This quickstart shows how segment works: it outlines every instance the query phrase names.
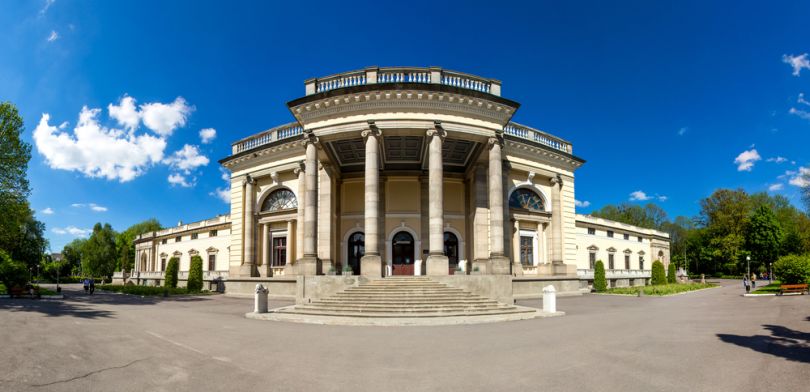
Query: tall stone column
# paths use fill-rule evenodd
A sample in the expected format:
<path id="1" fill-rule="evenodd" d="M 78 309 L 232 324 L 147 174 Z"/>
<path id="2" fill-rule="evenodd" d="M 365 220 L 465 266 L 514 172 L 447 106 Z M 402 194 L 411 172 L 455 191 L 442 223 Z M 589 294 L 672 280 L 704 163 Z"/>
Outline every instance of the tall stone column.
<path id="1" fill-rule="evenodd" d="M 552 214 L 552 264 L 563 264 L 563 240 L 561 190 L 563 183 L 562 179 L 559 175 L 551 178 L 551 192 Z"/>
<path id="2" fill-rule="evenodd" d="M 488 270 L 489 260 L 489 231 L 488 200 L 487 165 L 480 164 L 475 167 L 474 175 L 473 192 L 475 200 L 474 206 L 473 225 L 473 240 L 474 242 L 473 253 L 472 272 L 480 274 L 486 274 Z"/>
<path id="3" fill-rule="evenodd" d="M 488 272 L 495 274 L 510 274 L 510 263 L 504 252 L 504 205 L 502 147 L 503 143 L 501 135 L 497 136 L 489 139 L 489 167 L 488 178 L 489 190 L 490 238 L 490 268 Z"/>
<path id="4" fill-rule="evenodd" d="M 446 133 L 438 123 L 435 128 L 427 131 L 427 135 L 429 139 L 429 149 L 428 158 L 429 178 L 428 182 L 430 190 L 429 197 L 429 253 L 426 264 L 427 270 L 427 275 L 449 275 L 449 259 L 444 253 L 444 244 L 443 195 L 443 168 L 442 145 Z"/>
<path id="5" fill-rule="evenodd" d="M 285 267 L 284 275 L 297 275 L 297 262 L 291 261 L 303 258 L 304 226 L 304 216 L 306 187 L 305 185 L 306 179 L 305 162 L 301 161 L 298 166 L 293 171 L 297 176 L 298 180 L 298 184 L 297 216 L 295 222 L 295 232 L 294 237 L 291 231 L 288 232 L 288 257 L 288 261 Z M 293 249 L 291 239 L 295 246 L 294 260 L 291 254 Z"/>
<path id="6" fill-rule="evenodd" d="M 265 276 L 272 276 L 272 270 L 270 260 L 270 253 L 271 243 L 269 235 L 269 224 L 261 224 L 262 229 L 261 232 L 261 238 L 260 242 L 262 250 L 262 258 L 261 258 Z"/>
<path id="7" fill-rule="evenodd" d="M 335 172 L 333 167 L 327 163 L 321 163 L 322 167 L 318 174 L 319 179 L 318 194 L 318 204 L 319 210 L 318 214 L 317 235 L 317 250 L 320 267 L 322 273 L 327 273 L 332 265 L 333 261 L 332 247 L 333 239 L 333 233 L 332 226 L 334 218 L 333 213 L 334 206 L 332 197 Z"/>
<path id="8" fill-rule="evenodd" d="M 379 248 L 379 208 L 380 202 L 379 169 L 379 139 L 381 132 L 373 123 L 369 123 L 369 129 L 362 132 L 362 135 L 365 139 L 365 161 L 364 184 L 365 201 L 364 210 L 364 224 L 365 252 L 361 260 L 360 272 L 362 276 L 377 277 L 383 276 L 383 266 Z"/>
<path id="9" fill-rule="evenodd" d="M 254 188 L 255 180 L 248 174 L 244 182 L 245 189 L 244 222 L 243 228 L 244 230 L 244 237 L 243 262 L 240 271 L 240 275 L 244 277 L 256 276 L 255 258 L 254 253 L 255 248 L 254 239 L 256 234 L 254 229 L 255 217 L 254 209 L 255 199 L 255 193 Z"/>
<path id="10" fill-rule="evenodd" d="M 285 267 L 292 264 L 292 249 L 293 227 L 293 220 L 288 220 L 287 223 L 286 256 L 285 263 Z"/>
<path id="11" fill-rule="evenodd" d="M 519 276 L 523 275 L 523 268 L 521 260 L 520 227 L 520 221 L 516 219 L 514 222 L 512 241 L 513 241 L 512 254 L 513 254 L 512 271 L 513 276 Z"/>
<path id="12" fill-rule="evenodd" d="M 297 260 L 297 273 L 301 275 L 316 275 L 318 270 L 317 241 L 318 183 L 317 185 L 318 164 L 316 143 L 318 143 L 317 137 L 310 131 L 305 131 L 304 135 L 306 152 L 305 165 L 304 223 L 303 244 L 303 256 Z"/>

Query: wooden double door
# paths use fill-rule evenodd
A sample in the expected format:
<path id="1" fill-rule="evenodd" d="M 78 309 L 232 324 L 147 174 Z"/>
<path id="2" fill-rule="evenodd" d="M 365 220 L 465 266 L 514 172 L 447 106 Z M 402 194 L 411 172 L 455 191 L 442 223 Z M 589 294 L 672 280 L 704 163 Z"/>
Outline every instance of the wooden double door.
<path id="1" fill-rule="evenodd" d="M 415 242 L 413 236 L 409 233 L 405 231 L 399 231 L 393 238 L 392 243 L 392 275 L 414 275 L 415 255 Z"/>

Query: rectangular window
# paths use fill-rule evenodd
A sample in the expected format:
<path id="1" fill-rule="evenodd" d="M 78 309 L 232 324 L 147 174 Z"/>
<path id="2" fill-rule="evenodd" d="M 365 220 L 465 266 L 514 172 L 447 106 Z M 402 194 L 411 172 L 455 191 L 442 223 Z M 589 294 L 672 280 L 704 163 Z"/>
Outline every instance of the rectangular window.
<path id="1" fill-rule="evenodd" d="M 208 271 L 215 271 L 216 269 L 216 254 L 209 254 L 208 259 Z"/>
<path id="2" fill-rule="evenodd" d="M 216 237 L 217 235 L 217 230 L 211 230 L 209 233 L 209 237 Z"/>
<path id="3" fill-rule="evenodd" d="M 198 239 L 198 233 L 192 233 L 191 235 L 191 239 L 194 240 Z"/>
<path id="4" fill-rule="evenodd" d="M 629 240 L 630 236 L 630 235 L 625 233 L 623 236 L 624 240 Z"/>
<path id="5" fill-rule="evenodd" d="M 638 242 L 642 242 L 642 237 L 638 236 L 640 237 L 637 237 Z"/>
<path id="6" fill-rule="evenodd" d="M 520 236 L 520 261 L 522 265 L 531 266 L 533 265 L 533 238 L 528 236 Z"/>
<path id="7" fill-rule="evenodd" d="M 588 234 L 591 235 L 595 235 L 595 228 L 588 228 Z"/>
<path id="8" fill-rule="evenodd" d="M 610 270 L 614 269 L 614 254 L 609 254 L 608 267 Z"/>
<path id="9" fill-rule="evenodd" d="M 180 236 L 176 236 L 175 238 L 175 242 L 180 242 L 182 237 Z"/>
<path id="10" fill-rule="evenodd" d="M 166 260 L 165 258 L 161 258 L 161 271 L 165 271 L 166 267 Z"/>
<path id="11" fill-rule="evenodd" d="M 644 270 L 644 260 L 643 256 L 639 256 L 639 268 L 640 270 Z"/>
<path id="12" fill-rule="evenodd" d="M 161 244 L 165 244 L 163 245 L 167 244 L 167 238 L 166 240 L 165 238 L 161 240 Z"/>
<path id="13" fill-rule="evenodd" d="M 607 236 L 611 238 L 614 236 L 614 232 L 609 230 L 607 232 Z"/>
<path id="14" fill-rule="evenodd" d="M 625 269 L 630 270 L 630 255 L 625 255 Z"/>
<path id="15" fill-rule="evenodd" d="M 596 253 L 592 253 L 594 252 L 590 253 L 589 254 L 589 260 L 590 268 L 592 271 L 595 267 L 596 257 Z"/>
<path id="16" fill-rule="evenodd" d="M 284 266 L 286 263 L 286 237 L 272 237 L 272 248 L 273 252 L 271 265 L 275 267 L 278 266 Z"/>

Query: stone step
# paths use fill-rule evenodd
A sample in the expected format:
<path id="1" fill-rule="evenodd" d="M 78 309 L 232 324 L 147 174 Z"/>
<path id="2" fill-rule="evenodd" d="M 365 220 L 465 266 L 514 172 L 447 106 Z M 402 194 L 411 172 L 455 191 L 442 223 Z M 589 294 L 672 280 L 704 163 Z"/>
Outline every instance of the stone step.
<path id="1" fill-rule="evenodd" d="M 504 315 L 515 314 L 530 314 L 537 312 L 533 309 L 519 309 L 521 308 L 486 311 L 466 312 L 435 312 L 413 313 L 404 314 L 400 313 L 368 312 L 333 312 L 308 309 L 296 309 L 294 311 L 280 310 L 279 313 L 305 314 L 310 315 L 335 316 L 366 318 L 424 318 L 447 317 L 462 316 L 466 317 L 479 316 Z"/>
<path id="2" fill-rule="evenodd" d="M 337 295 L 329 298 L 340 300 L 349 301 L 359 301 L 359 302 L 378 299 L 393 302 L 412 300 L 421 300 L 427 302 L 438 302 L 448 300 L 458 299 L 473 300 L 483 298 L 472 296 L 437 295 L 356 295 Z"/>
<path id="3" fill-rule="evenodd" d="M 426 304 L 424 305 L 439 304 L 497 304 L 497 301 L 482 298 L 468 299 L 447 299 L 439 301 L 437 300 L 425 300 L 418 298 L 393 301 L 384 299 L 371 299 L 362 301 L 362 303 L 399 305 L 418 304 Z M 358 302 L 351 299 L 333 298 L 314 300 L 312 303 L 356 303 Z"/>
<path id="4" fill-rule="evenodd" d="M 502 309 L 510 309 L 514 306 L 492 305 L 452 305 L 430 306 L 406 306 L 402 307 L 382 306 L 378 306 L 367 304 L 348 304 L 340 305 L 332 304 L 328 305 L 320 304 L 309 304 L 307 305 L 301 305 L 301 309 L 316 309 L 334 311 L 357 311 L 361 312 L 376 311 L 389 313 L 394 312 L 406 313 L 417 312 L 471 311 L 491 310 Z"/>
<path id="5" fill-rule="evenodd" d="M 444 293 L 449 294 L 466 294 L 465 291 L 458 289 L 412 289 L 390 288 L 352 288 L 342 291 L 345 293 L 377 293 L 381 294 L 392 293 L 401 293 L 424 294 L 429 294 L 436 293 L 440 294 Z"/>

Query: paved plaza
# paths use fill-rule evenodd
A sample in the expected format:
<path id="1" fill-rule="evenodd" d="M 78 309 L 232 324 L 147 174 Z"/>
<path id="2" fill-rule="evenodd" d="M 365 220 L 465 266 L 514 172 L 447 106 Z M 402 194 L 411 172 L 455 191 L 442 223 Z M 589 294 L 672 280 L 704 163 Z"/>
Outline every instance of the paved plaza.
<path id="1" fill-rule="evenodd" d="M 90 298 L 75 286 L 66 286 L 67 300 L 0 300 L 0 391 L 52 390 L 57 391 L 113 390 L 117 391 L 310 390 L 402 390 L 491 391 L 495 390 L 648 391 L 719 391 L 806 390 L 810 365 L 810 296 L 742 298 L 739 282 L 725 281 L 721 288 L 662 298 L 585 295 L 558 299 L 558 306 L 567 316 L 491 324 L 433 327 L 354 327 L 295 324 L 244 319 L 244 313 L 252 308 L 252 300 L 220 296 L 172 298 L 144 298 L 99 292 Z M 520 305 L 540 307 L 540 301 L 518 301 Z M 273 302 L 270 306 L 284 306 L 288 302 Z"/>

